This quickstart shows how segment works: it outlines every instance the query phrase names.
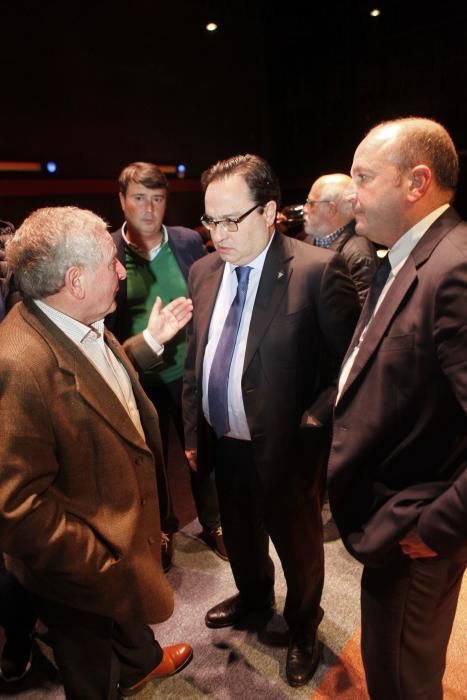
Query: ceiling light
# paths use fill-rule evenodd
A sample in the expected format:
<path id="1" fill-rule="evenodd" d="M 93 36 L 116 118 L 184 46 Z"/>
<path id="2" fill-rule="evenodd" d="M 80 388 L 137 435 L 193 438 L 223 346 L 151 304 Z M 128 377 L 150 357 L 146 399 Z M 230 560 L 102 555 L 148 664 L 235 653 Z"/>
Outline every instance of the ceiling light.
<path id="1" fill-rule="evenodd" d="M 381 12 L 378 8 L 374 8 L 374 9 L 370 11 L 370 16 L 375 17 L 376 17 L 380 16 Z"/>
<path id="2" fill-rule="evenodd" d="M 209 22 L 206 26 L 206 30 L 210 32 L 213 32 L 217 30 L 218 26 L 215 22 Z"/>

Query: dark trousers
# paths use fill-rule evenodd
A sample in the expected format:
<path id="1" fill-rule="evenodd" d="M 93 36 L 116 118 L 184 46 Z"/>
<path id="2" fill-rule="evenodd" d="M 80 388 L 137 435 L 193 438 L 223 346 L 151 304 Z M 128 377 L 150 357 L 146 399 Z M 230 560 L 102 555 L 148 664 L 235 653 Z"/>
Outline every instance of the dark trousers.
<path id="1" fill-rule="evenodd" d="M 265 485 L 257 472 L 252 443 L 226 438 L 216 441 L 216 475 L 224 539 L 236 585 L 242 597 L 252 602 L 263 602 L 273 593 L 274 579 L 274 567 L 268 551 L 269 536 L 273 542 L 282 565 L 287 585 L 287 592 L 284 616 L 291 630 L 308 632 L 317 628 L 322 616 L 320 602 L 324 579 L 324 556 L 320 507 L 320 480 L 310 464 L 310 474 L 306 476 L 291 465 L 287 478 L 274 486 Z"/>
<path id="2" fill-rule="evenodd" d="M 28 644 L 36 623 L 36 615 L 30 595 L 18 582 L 12 574 L 3 568 L 3 561 L 0 561 L 0 623 L 4 628 L 6 639 L 13 643 L 22 645 Z"/>
<path id="3" fill-rule="evenodd" d="M 361 605 L 362 613 L 362 654 L 369 693 L 372 700 L 442 700 L 442 682 L 446 659 L 446 651 L 453 623 L 464 569 L 464 565 L 437 558 L 410 559 L 405 556 L 403 560 L 381 568 L 364 568 L 362 579 Z"/>
<path id="4" fill-rule="evenodd" d="M 158 411 L 164 459 L 167 470 L 168 462 L 170 427 L 170 418 L 173 422 L 182 448 L 184 450 L 184 437 L 182 413 L 182 378 L 169 383 L 152 386 L 145 386 L 143 376 L 143 387 L 146 393 Z M 192 493 L 199 521 L 204 529 L 213 530 L 220 526 L 219 506 L 214 472 L 205 473 L 195 472 L 188 467 L 190 475 Z M 163 532 L 174 532 L 178 530 L 179 523 L 173 508 L 171 497 L 167 509 L 167 514 L 162 520 L 161 525 Z M 161 512 L 164 512 L 164 504 L 161 504 Z"/>
<path id="5" fill-rule="evenodd" d="M 56 661 L 63 683 L 67 700 L 116 700 L 119 696 L 117 691 L 118 683 L 123 687 L 128 687 L 141 680 L 162 660 L 163 652 L 149 627 L 143 623 L 133 622 L 119 624 L 110 618 L 93 614 L 63 606 L 42 598 L 37 598 L 36 603 L 40 618 L 47 625 Z"/>

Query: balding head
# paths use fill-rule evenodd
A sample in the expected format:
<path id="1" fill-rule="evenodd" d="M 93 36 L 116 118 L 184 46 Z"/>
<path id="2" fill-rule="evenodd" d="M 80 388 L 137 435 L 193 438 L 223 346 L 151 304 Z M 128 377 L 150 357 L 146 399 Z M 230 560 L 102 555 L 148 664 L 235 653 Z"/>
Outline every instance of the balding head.
<path id="1" fill-rule="evenodd" d="M 426 118 L 410 117 L 380 123 L 368 133 L 365 140 L 370 139 L 385 145 L 389 158 L 403 171 L 422 164 L 430 168 L 435 184 L 439 189 L 450 193 L 452 198 L 457 186 L 459 170 L 459 159 L 453 141 L 444 127 L 437 122 Z"/>
<path id="2" fill-rule="evenodd" d="M 319 238 L 330 234 L 349 223 L 353 218 L 352 206 L 348 199 L 352 186 L 352 180 L 348 175 L 340 173 L 322 175 L 313 184 L 310 190 L 308 198 L 304 208 L 305 232 L 309 235 Z"/>
<path id="3" fill-rule="evenodd" d="M 451 202 L 456 188 L 458 175 L 458 157 L 452 140 L 443 126 L 426 118 L 409 117 L 379 124 L 370 131 L 356 150 L 352 167 L 352 176 L 354 189 L 353 202 L 357 233 L 390 247 L 408 230 L 430 213 L 442 205 Z"/>

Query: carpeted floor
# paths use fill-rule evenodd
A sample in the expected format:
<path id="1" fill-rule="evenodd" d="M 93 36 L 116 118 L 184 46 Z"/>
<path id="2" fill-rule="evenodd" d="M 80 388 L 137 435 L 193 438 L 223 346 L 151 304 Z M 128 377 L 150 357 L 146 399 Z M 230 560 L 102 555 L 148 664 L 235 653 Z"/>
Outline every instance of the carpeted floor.
<path id="1" fill-rule="evenodd" d="M 178 641 L 188 641 L 194 648 L 194 658 L 190 666 L 177 676 L 149 685 L 137 696 L 142 699 L 193 700 L 207 696 L 219 700 L 284 700 L 291 698 L 314 700 L 363 700 L 367 698 L 358 647 L 358 599 L 360 568 L 346 553 L 339 541 L 326 545 L 326 577 L 323 601 L 325 616 L 320 627 L 320 637 L 323 643 L 323 659 L 312 682 L 304 688 L 294 690 L 287 685 L 284 672 L 287 641 L 285 624 L 280 614 L 284 600 L 284 581 L 275 551 L 277 614 L 258 630 L 238 629 L 210 630 L 204 624 L 204 616 L 207 609 L 235 591 L 228 564 L 220 560 L 195 537 L 200 527 L 194 520 L 177 535 L 174 565 L 168 576 L 176 596 L 175 613 L 171 619 L 154 629 L 162 645 Z M 33 670 L 27 679 L 13 686 L 0 685 L 0 698 L 15 697 L 21 700 L 63 700 L 64 696 L 48 647 L 41 645 L 35 649 Z M 449 654 L 445 686 L 445 700 L 467 699 L 467 665 L 465 657 L 467 598 L 467 585 L 464 586 Z"/>
<path id="2" fill-rule="evenodd" d="M 339 541 L 325 545 L 326 561 L 326 575 L 322 606 L 326 613 L 318 631 L 324 647 L 322 661 L 311 683 L 304 688 L 292 689 L 285 680 L 285 661 L 287 646 L 286 626 L 280 614 L 283 607 L 285 588 L 281 568 L 275 556 L 277 613 L 260 632 L 244 629 L 209 630 L 204 623 L 204 615 L 208 609 L 235 591 L 229 565 L 218 558 L 195 537 L 200 528 L 195 515 L 186 466 L 176 439 L 172 439 L 169 463 L 169 472 L 176 511 L 183 529 L 176 537 L 174 565 L 168 576 L 175 593 L 175 613 L 169 621 L 153 628 L 162 645 L 180 641 L 190 642 L 194 649 L 194 660 L 180 675 L 148 685 L 137 697 L 143 700 L 196 700 L 207 697 L 217 700 L 286 700 L 290 698 L 313 700 L 368 700 L 359 651 L 359 589 L 360 567 L 346 552 Z M 0 698 L 15 698 L 19 700 L 64 700 L 64 694 L 49 648 L 42 644 L 34 649 L 32 672 L 22 681 L 8 686 L 0 680 Z M 453 633 L 448 651 L 448 664 L 445 679 L 445 700 L 467 700 L 467 579 L 463 587 Z"/>

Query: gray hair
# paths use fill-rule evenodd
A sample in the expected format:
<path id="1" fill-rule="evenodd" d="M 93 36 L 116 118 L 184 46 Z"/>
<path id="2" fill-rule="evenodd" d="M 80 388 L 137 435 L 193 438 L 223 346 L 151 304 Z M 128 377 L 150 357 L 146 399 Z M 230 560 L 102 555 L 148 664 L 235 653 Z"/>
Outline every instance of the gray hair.
<path id="1" fill-rule="evenodd" d="M 105 222 L 93 212 L 75 207 L 68 206 L 42 208 L 35 211 L 23 222 L 12 239 L 7 243 L 6 258 L 14 274 L 24 296 L 40 299 L 57 293 L 64 285 L 66 271 L 73 265 L 92 270 L 96 268 L 103 259 L 102 244 L 102 235 L 107 227 Z"/>

